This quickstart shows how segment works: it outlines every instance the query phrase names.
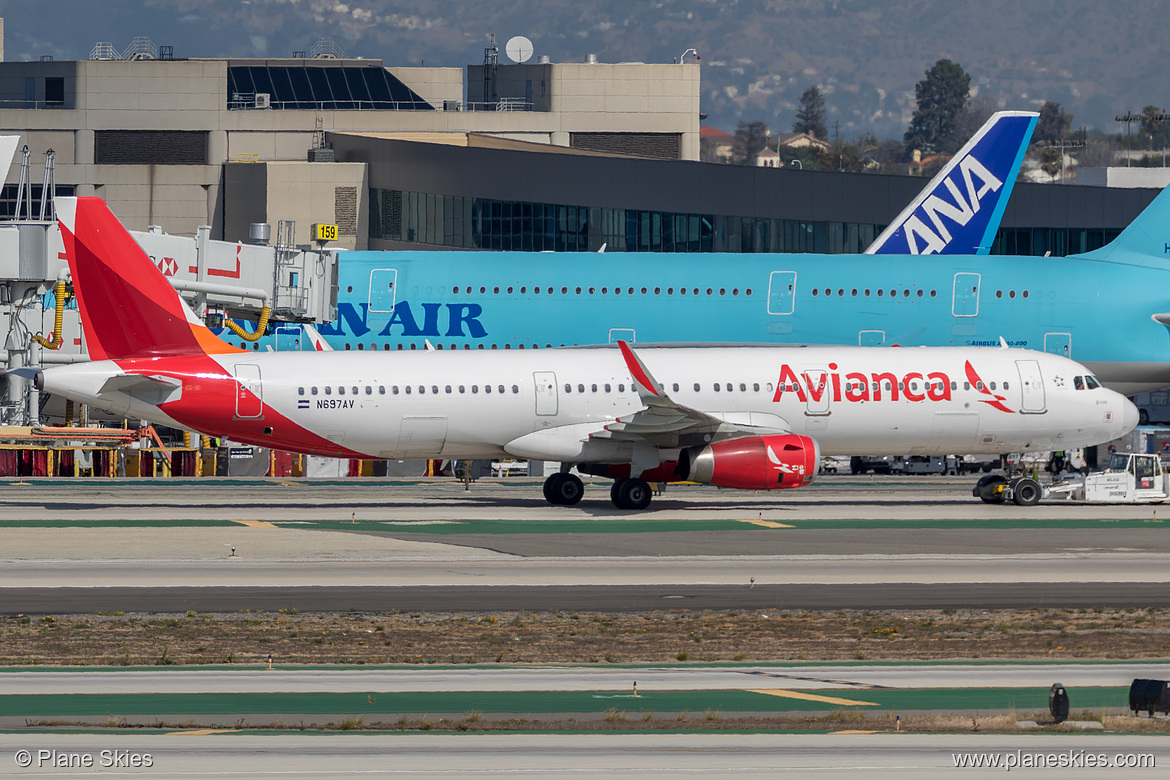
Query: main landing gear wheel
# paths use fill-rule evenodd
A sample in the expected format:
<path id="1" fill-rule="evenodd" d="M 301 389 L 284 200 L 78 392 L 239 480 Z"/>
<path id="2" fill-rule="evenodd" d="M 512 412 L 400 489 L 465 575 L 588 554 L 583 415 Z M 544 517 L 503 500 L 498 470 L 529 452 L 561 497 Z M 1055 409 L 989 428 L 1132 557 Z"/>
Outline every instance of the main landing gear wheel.
<path id="1" fill-rule="evenodd" d="M 579 502 L 583 495 L 583 483 L 576 475 L 569 473 L 556 473 L 547 478 L 543 487 L 544 498 L 550 503 L 556 505 L 573 505 Z"/>
<path id="2" fill-rule="evenodd" d="M 652 492 L 648 483 L 644 480 L 638 478 L 616 479 L 611 490 L 611 500 L 619 509 L 640 510 L 646 509 L 651 503 Z"/>
<path id="3" fill-rule="evenodd" d="M 1001 486 L 1006 487 L 1007 479 L 1002 475 L 992 474 L 980 478 L 972 492 L 973 495 L 981 499 L 984 503 L 995 504 L 1002 504 L 1005 500 L 1005 491 L 1001 488 L 996 487 Z"/>

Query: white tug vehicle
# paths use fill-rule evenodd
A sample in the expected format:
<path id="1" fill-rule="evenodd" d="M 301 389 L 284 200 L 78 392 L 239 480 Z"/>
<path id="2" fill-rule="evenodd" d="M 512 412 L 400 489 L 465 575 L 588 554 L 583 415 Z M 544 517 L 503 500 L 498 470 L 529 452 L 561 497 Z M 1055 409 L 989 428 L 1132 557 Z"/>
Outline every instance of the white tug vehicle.
<path id="1" fill-rule="evenodd" d="M 1045 497 L 1092 503 L 1122 504 L 1127 503 L 1161 503 L 1170 498 L 1170 472 L 1166 471 L 1158 454 L 1133 453 L 1113 453 L 1105 470 L 1084 475 L 1072 474 L 1045 488 Z"/>

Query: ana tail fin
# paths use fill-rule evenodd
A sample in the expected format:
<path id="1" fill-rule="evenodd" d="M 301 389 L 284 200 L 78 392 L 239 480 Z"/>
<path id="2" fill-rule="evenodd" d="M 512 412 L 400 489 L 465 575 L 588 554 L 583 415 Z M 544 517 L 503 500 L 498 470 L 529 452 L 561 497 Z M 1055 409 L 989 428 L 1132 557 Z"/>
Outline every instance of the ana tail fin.
<path id="1" fill-rule="evenodd" d="M 968 142 L 930 182 L 919 196 L 891 223 L 864 253 L 869 254 L 988 254 L 997 231 L 1039 115 L 1034 112 L 1004 111 L 995 113 Z"/>
<path id="2" fill-rule="evenodd" d="M 56 198 L 55 206 L 80 313 L 88 352 L 93 360 L 193 354 L 214 354 L 241 351 L 220 340 L 205 327 L 166 280 L 164 276 L 99 197 Z"/>
<path id="3" fill-rule="evenodd" d="M 1170 223 L 1170 186 L 1161 191 L 1147 207 L 1110 243 L 1097 249 L 1078 256 L 1117 262 L 1136 262 L 1147 265 L 1154 256 L 1162 263 L 1170 261 L 1170 243 L 1166 238 L 1166 225 Z"/>

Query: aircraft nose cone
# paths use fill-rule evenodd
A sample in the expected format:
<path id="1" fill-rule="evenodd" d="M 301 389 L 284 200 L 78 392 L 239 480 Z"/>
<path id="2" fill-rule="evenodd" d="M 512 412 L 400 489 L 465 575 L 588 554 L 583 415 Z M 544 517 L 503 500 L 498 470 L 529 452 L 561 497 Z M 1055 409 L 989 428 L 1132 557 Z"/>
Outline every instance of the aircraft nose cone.
<path id="1" fill-rule="evenodd" d="M 1139 424 L 1139 410 L 1129 399 L 1122 397 L 1121 409 L 1122 407 L 1121 418 L 1122 435 L 1134 429 Z"/>

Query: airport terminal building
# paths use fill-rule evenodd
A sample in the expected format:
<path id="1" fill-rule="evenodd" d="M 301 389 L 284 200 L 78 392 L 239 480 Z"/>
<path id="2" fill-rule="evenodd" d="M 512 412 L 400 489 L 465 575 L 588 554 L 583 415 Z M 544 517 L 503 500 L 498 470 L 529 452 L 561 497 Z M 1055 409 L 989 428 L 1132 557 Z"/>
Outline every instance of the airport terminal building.
<path id="1" fill-rule="evenodd" d="M 599 250 L 642 252 L 861 252 L 925 184 L 919 177 L 807 171 L 698 162 L 700 64 L 489 63 L 466 68 L 387 67 L 379 60 L 347 58 L 329 50 L 282 59 L 182 59 L 148 41 L 120 54 L 98 45 L 88 61 L 0 62 L 0 98 L 6 107 L 1 133 L 20 134 L 32 153 L 30 178 L 37 182 L 44 153 L 52 148 L 58 193 L 102 196 L 130 229 L 158 225 L 169 234 L 194 235 L 200 225 L 211 225 L 210 238 L 247 241 L 251 223 L 294 222 L 293 243 L 307 244 L 312 223 L 336 224 L 338 248 L 379 249 Z M 1111 238 L 1151 201 L 1157 190 L 1019 184 L 1010 200 L 993 253 L 1062 255 L 1095 248 Z M 11 214 L 20 168 L 12 166 L 0 203 Z"/>

